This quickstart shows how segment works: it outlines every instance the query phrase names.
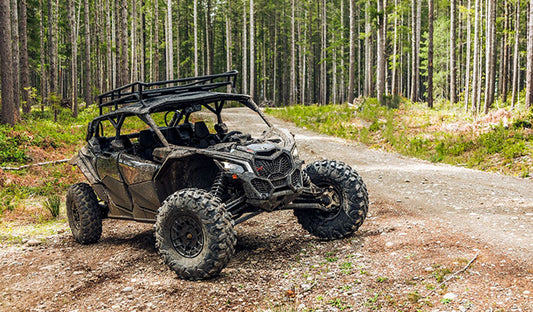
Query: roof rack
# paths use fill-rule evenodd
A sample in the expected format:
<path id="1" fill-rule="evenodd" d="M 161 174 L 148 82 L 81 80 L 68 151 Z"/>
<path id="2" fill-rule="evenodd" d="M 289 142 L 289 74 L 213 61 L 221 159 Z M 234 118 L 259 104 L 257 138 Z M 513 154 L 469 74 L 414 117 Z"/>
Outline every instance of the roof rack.
<path id="1" fill-rule="evenodd" d="M 128 104 L 139 102 L 143 103 L 143 100 L 153 97 L 172 94 L 177 94 L 196 91 L 209 91 L 226 86 L 231 86 L 232 90 L 236 93 L 235 88 L 235 82 L 238 71 L 234 70 L 223 73 L 194 77 L 175 79 L 150 83 L 140 82 L 134 82 L 112 90 L 98 96 L 98 102 L 100 111 L 100 115 L 102 115 L 104 107 L 111 107 L 115 110 Z"/>

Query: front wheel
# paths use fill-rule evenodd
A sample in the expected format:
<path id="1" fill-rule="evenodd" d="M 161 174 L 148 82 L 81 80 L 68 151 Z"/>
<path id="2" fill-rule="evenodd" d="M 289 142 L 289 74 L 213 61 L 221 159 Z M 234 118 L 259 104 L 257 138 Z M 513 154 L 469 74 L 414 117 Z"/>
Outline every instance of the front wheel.
<path id="1" fill-rule="evenodd" d="M 306 167 L 305 172 L 308 176 L 313 184 L 321 188 L 323 191 L 322 196 L 327 196 L 327 211 L 316 209 L 295 209 L 294 212 L 299 222 L 305 230 L 322 239 L 330 240 L 343 238 L 349 236 L 354 232 L 362 225 L 368 211 L 368 193 L 365 185 L 358 173 L 349 166 L 341 162 L 324 160 L 315 162 Z"/>
<path id="2" fill-rule="evenodd" d="M 236 238 L 231 219 L 220 199 L 201 189 L 186 189 L 174 193 L 166 199 L 159 211 L 155 226 L 156 246 L 167 264 L 181 278 L 191 280 L 207 279 L 216 276 L 228 263 L 235 250 Z"/>

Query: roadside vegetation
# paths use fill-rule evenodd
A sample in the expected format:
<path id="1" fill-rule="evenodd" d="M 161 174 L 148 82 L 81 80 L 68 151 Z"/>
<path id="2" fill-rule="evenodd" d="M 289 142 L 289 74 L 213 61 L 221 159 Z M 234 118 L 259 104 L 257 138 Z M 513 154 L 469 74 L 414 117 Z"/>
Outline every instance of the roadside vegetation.
<path id="1" fill-rule="evenodd" d="M 267 112 L 277 117 L 293 122 L 300 127 L 304 127 L 318 132 L 364 143 L 371 147 L 397 152 L 404 155 L 431 161 L 517 176 L 524 178 L 531 177 L 530 169 L 533 163 L 533 114 L 528 111 L 506 107 L 494 110 L 487 115 L 475 116 L 456 105 L 450 105 L 446 102 L 437 102 L 434 109 L 428 109 L 425 103 L 413 103 L 397 98 L 389 100 L 389 107 L 379 105 L 375 99 L 362 100 L 354 106 L 342 105 L 307 106 L 299 105 L 280 108 L 268 108 Z"/>
<path id="2" fill-rule="evenodd" d="M 18 170 L 0 170 L 0 234 L 0 241 L 15 242 L 20 241 L 25 236 L 34 236 L 40 233 L 47 234 L 62 228 L 65 221 L 63 195 L 67 187 L 81 178 L 81 174 L 67 162 L 53 165 L 35 166 Z M 54 122 L 53 111 L 33 111 L 30 116 L 13 126 L 0 125 L 0 167 L 18 167 L 29 164 L 70 158 L 83 145 L 86 124 L 97 114 L 96 105 L 82 111 L 77 118 L 73 118 L 69 110 L 65 109 L 59 112 L 58 122 Z M 35 223 L 48 226 L 38 226 L 33 229 L 39 233 L 29 233 L 24 227 Z"/>

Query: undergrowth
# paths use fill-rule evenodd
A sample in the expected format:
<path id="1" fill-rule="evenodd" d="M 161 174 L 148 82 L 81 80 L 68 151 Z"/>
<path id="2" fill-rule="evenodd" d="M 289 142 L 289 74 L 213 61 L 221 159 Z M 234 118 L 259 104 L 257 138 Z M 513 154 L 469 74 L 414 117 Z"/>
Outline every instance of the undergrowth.
<path id="1" fill-rule="evenodd" d="M 58 117 L 58 122 L 53 122 L 53 112 L 47 110 L 43 112 L 36 110 L 13 127 L 6 125 L 0 125 L 0 167 L 16 167 L 34 162 L 55 160 L 73 157 L 75 151 L 83 145 L 87 124 L 97 113 L 97 106 L 91 106 L 90 108 L 82 110 L 77 118 L 73 118 L 70 111 L 65 109 L 61 111 Z M 68 163 L 28 168 L 20 170 L 0 170 L 0 216 L 11 211 L 22 211 L 26 209 L 26 201 L 33 198 L 46 197 L 50 198 L 62 194 L 69 185 L 79 178 L 79 173 Z M 56 199 L 53 206 L 55 213 L 56 203 Z"/>
<path id="2" fill-rule="evenodd" d="M 0 165 L 4 166 L 12 164 L 25 164 L 31 162 L 32 158 L 29 152 L 29 147 L 35 147 L 45 149 L 55 149 L 79 144 L 83 140 L 87 123 L 96 115 L 96 105 L 82 111 L 77 119 L 73 118 L 69 110 L 62 110 L 59 115 L 58 122 L 53 122 L 53 113 L 48 110 L 43 112 L 39 111 L 33 111 L 28 117 L 12 127 L 7 125 L 0 125 Z"/>
<path id="3" fill-rule="evenodd" d="M 277 117 L 294 122 L 298 126 L 341 138 L 357 140 L 375 148 L 379 148 L 434 162 L 440 162 L 488 171 L 496 171 L 528 178 L 532 160 L 533 133 L 531 129 L 533 122 L 533 115 L 523 111 L 513 112 L 513 122 L 509 124 L 502 121 L 496 124 L 478 122 L 483 116 L 476 118 L 469 113 L 462 112 L 462 108 L 445 103 L 437 103 L 436 109 L 430 110 L 421 103 L 414 104 L 403 101 L 391 108 L 379 105 L 375 99 L 366 99 L 358 106 L 339 105 L 311 106 L 298 105 L 280 108 L 271 108 L 266 111 Z"/>

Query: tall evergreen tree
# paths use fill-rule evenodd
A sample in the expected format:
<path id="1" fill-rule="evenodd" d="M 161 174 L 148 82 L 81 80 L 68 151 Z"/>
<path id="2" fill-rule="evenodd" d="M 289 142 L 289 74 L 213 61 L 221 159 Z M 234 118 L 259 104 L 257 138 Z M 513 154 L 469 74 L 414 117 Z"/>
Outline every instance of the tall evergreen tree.
<path id="1" fill-rule="evenodd" d="M 12 66 L 11 29 L 10 2 L 9 0 L 0 0 L 0 71 L 2 103 L 2 106 L 0 123 L 14 125 L 18 119 L 18 113 L 15 107 L 14 92 L 14 86 Z"/>

